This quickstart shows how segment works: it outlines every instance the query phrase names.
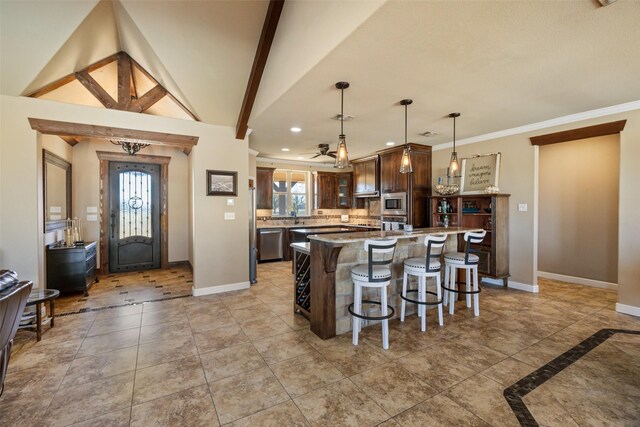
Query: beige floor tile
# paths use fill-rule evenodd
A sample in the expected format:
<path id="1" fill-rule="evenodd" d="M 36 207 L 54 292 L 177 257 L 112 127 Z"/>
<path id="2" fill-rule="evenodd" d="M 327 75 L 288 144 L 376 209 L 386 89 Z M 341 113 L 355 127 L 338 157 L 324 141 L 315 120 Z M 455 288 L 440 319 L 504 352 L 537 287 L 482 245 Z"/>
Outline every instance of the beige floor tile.
<path id="1" fill-rule="evenodd" d="M 319 389 L 293 400 L 312 426 L 375 426 L 391 417 L 384 411 L 371 399 L 347 378 Z"/>
<path id="2" fill-rule="evenodd" d="M 189 314 L 189 323 L 193 332 L 201 332 L 224 327 L 234 326 L 238 324 L 233 318 L 229 312 L 225 309 L 204 314 Z"/>
<path id="3" fill-rule="evenodd" d="M 261 368 L 211 383 L 210 388 L 221 424 L 224 424 L 242 418 L 289 400 L 289 397 L 276 378 L 268 368 Z"/>
<path id="4" fill-rule="evenodd" d="M 62 387 L 74 386 L 113 376 L 136 370 L 136 363 L 137 347 L 129 347 L 123 349 L 115 350 L 111 352 L 77 358 L 72 363 L 62 383 Z"/>
<path id="5" fill-rule="evenodd" d="M 137 369 L 139 369 L 158 364 L 195 356 L 197 356 L 198 353 L 193 336 L 187 335 L 178 339 L 173 339 L 161 341 L 156 341 L 140 345 L 138 348 L 137 361 Z"/>
<path id="6" fill-rule="evenodd" d="M 555 397 L 549 388 L 545 385 L 541 385 L 526 395 L 522 400 L 531 414 L 540 425 L 547 426 L 578 426 L 575 421 L 562 405 Z"/>
<path id="7" fill-rule="evenodd" d="M 85 384 L 59 389 L 55 394 L 45 416 L 44 425 L 53 426 L 64 426 L 130 407 L 133 389 L 134 371 Z"/>
<path id="8" fill-rule="evenodd" d="M 366 344 L 361 344 L 354 346 L 349 343 L 335 345 L 330 347 L 322 348 L 318 350 L 323 356 L 346 376 L 349 377 L 369 369 L 385 364 L 390 360 Z"/>
<path id="9" fill-rule="evenodd" d="M 379 405 L 384 411 L 393 416 L 437 394 L 437 391 L 412 373 L 406 370 L 395 362 L 392 362 L 366 371 L 350 378 L 354 384 L 355 384 Z"/>
<path id="10" fill-rule="evenodd" d="M 480 374 L 478 374 L 454 386 L 443 393 L 447 397 L 493 426 L 519 426 L 520 424 L 508 404 L 503 395 L 504 386 Z"/>
<path id="11" fill-rule="evenodd" d="M 262 319 L 267 319 L 272 317 L 276 314 L 265 304 L 261 302 L 260 303 L 249 306 L 237 308 L 233 308 L 229 309 L 230 314 L 237 322 L 241 324 L 251 320 Z"/>
<path id="12" fill-rule="evenodd" d="M 444 390 L 474 375 L 475 371 L 467 366 L 449 357 L 446 352 L 436 346 L 410 355 L 402 358 L 396 361 L 405 368 L 434 388 L 439 391 Z"/>
<path id="13" fill-rule="evenodd" d="M 141 314 L 143 310 L 142 304 L 134 304 L 136 305 L 131 305 L 102 310 L 98 311 L 96 319 L 103 319 L 119 317 L 137 314 Z"/>
<path id="14" fill-rule="evenodd" d="M 104 334 L 117 331 L 135 328 L 139 328 L 140 326 L 142 314 L 134 314 L 114 318 L 96 319 L 89 331 L 88 336 L 92 336 Z"/>
<path id="15" fill-rule="evenodd" d="M 199 352 L 202 353 L 219 350 L 230 347 L 246 343 L 250 340 L 249 339 L 238 325 L 232 325 L 194 333 L 195 342 Z"/>
<path id="16" fill-rule="evenodd" d="M 244 332 L 251 340 L 258 340 L 292 331 L 292 329 L 283 321 L 274 315 L 274 317 L 270 318 L 268 322 L 263 319 L 256 319 L 245 322 L 241 325 Z"/>
<path id="17" fill-rule="evenodd" d="M 257 426 L 266 427 L 304 427 L 309 425 L 303 415 L 292 401 L 287 401 L 244 418 L 238 420 L 228 425 L 230 427 L 253 427 Z"/>
<path id="18" fill-rule="evenodd" d="M 151 310 L 143 312 L 141 325 L 145 326 L 162 323 L 181 322 L 188 321 L 186 309 L 182 306 L 176 306 L 172 307 L 169 307 L 165 309 Z"/>
<path id="19" fill-rule="evenodd" d="M 49 343 L 42 341 L 38 343 L 34 343 L 30 346 L 14 353 L 13 350 L 9 363 L 9 372 L 14 372 L 26 369 L 37 367 L 43 364 L 48 364 L 55 365 L 72 361 L 81 345 L 82 339 L 76 340 Z"/>
<path id="20" fill-rule="evenodd" d="M 310 327 L 310 322 L 300 314 L 290 312 L 288 313 L 281 314 L 277 316 L 287 324 L 290 328 L 294 330 L 307 329 Z"/>
<path id="21" fill-rule="evenodd" d="M 221 350 L 200 354 L 200 358 L 204 369 L 207 380 L 210 383 L 225 378 L 264 367 L 267 367 L 262 357 L 256 350 L 252 344 L 243 344 Z"/>
<path id="22" fill-rule="evenodd" d="M 179 425 L 190 426 L 219 426 L 217 415 L 207 386 L 203 385 L 137 405 L 134 405 L 131 411 L 131 426 L 175 426 Z"/>
<path id="23" fill-rule="evenodd" d="M 465 426 L 482 427 L 490 425 L 442 394 L 439 394 L 420 404 L 400 414 L 394 418 L 403 426 L 419 427 L 426 426 Z"/>
<path id="24" fill-rule="evenodd" d="M 298 397 L 323 386 L 340 380 L 344 378 L 343 374 L 332 365 L 319 353 L 315 351 L 276 364 L 271 366 L 271 369 L 285 389 L 292 398 Z"/>
<path id="25" fill-rule="evenodd" d="M 198 357 L 192 357 L 136 370 L 135 385 L 133 403 L 138 404 L 175 393 L 207 383 L 206 382 L 202 366 Z"/>
<path id="26" fill-rule="evenodd" d="M 510 386 L 529 374 L 535 370 L 535 368 L 531 366 L 512 358 L 508 358 L 483 371 L 482 374 L 495 381 L 503 385 L 505 388 Z"/>
<path id="27" fill-rule="evenodd" d="M 128 427 L 130 424 L 130 417 L 131 411 L 130 407 L 125 409 L 109 413 L 99 417 L 90 419 L 86 421 L 78 423 L 73 425 L 73 427 Z"/>
<path id="28" fill-rule="evenodd" d="M 138 345 L 140 333 L 140 329 L 136 328 L 88 337 L 84 339 L 76 357 L 83 357 L 107 352 L 115 350 Z"/>
<path id="29" fill-rule="evenodd" d="M 254 346 L 268 364 L 272 364 L 301 355 L 315 350 L 302 338 L 294 332 L 290 332 L 278 335 L 253 342 Z"/>
<path id="30" fill-rule="evenodd" d="M 164 323 L 140 327 L 140 344 L 156 341 L 175 339 L 178 339 L 187 335 L 192 335 L 188 322 L 179 321 L 181 322 Z"/>

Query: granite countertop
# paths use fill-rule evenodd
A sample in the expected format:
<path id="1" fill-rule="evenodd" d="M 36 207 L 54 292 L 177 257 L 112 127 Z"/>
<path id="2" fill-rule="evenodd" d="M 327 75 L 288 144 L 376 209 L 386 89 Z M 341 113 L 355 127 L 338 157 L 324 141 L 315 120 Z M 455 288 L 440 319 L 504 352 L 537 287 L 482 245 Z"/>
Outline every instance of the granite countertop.
<path id="1" fill-rule="evenodd" d="M 301 242 L 297 242 L 299 243 L 291 243 L 290 246 L 291 247 L 295 250 L 302 253 L 309 254 L 310 252 L 310 243 L 306 242 L 305 243 Z"/>
<path id="2" fill-rule="evenodd" d="M 313 228 L 324 228 L 328 227 L 339 228 L 343 227 L 358 228 L 379 228 L 381 225 L 371 225 L 373 226 L 359 224 L 345 223 L 325 223 L 315 224 L 311 223 L 307 224 L 301 223 L 297 224 L 293 224 L 273 225 L 269 224 L 261 225 L 260 222 L 262 221 L 258 221 L 256 227 L 258 229 L 270 229 L 281 228 L 286 229 L 297 228 L 295 229 L 302 228 L 306 229 Z"/>
<path id="3" fill-rule="evenodd" d="M 339 227 L 333 227 L 329 228 L 325 227 L 318 228 L 297 228 L 292 230 L 292 232 L 306 234 L 321 234 L 334 233 L 351 232 L 355 232 L 353 228 Z"/>
<path id="4" fill-rule="evenodd" d="M 376 239 L 396 237 L 399 239 L 407 239 L 432 234 L 458 234 L 470 231 L 481 231 L 481 228 L 457 227 L 434 227 L 430 228 L 414 229 L 413 232 L 397 231 L 377 231 L 363 232 L 341 233 L 315 235 L 310 235 L 308 239 L 322 242 L 343 244 L 363 241 L 367 239 Z"/>

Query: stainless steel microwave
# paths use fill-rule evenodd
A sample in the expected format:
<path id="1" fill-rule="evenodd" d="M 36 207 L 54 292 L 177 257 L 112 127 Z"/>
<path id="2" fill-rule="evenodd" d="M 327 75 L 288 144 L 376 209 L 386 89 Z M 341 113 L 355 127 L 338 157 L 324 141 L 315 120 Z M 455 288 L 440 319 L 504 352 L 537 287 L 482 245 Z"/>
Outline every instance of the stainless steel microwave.
<path id="1" fill-rule="evenodd" d="M 381 216 L 407 216 L 407 192 L 400 192 L 398 193 L 383 193 L 381 197 Z"/>

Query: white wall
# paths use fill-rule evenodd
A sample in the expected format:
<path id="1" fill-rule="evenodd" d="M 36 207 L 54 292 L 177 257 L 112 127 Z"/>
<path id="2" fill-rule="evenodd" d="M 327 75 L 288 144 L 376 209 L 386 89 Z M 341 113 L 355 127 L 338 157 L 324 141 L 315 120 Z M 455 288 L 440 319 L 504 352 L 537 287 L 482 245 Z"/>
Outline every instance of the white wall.
<path id="1" fill-rule="evenodd" d="M 31 130 L 28 117 L 197 136 L 200 140 L 191 155 L 191 172 L 193 176 L 192 219 L 194 287 L 198 288 L 248 282 L 248 229 L 247 208 L 248 198 L 246 186 L 240 184 L 235 206 L 236 221 L 223 221 L 226 198 L 207 197 L 205 191 L 206 169 L 237 170 L 239 175 L 239 183 L 247 183 L 248 155 L 247 141 L 239 141 L 234 138 L 234 129 L 197 122 L 40 100 L 2 95 L 1 99 L 0 134 L 0 255 L 1 267 L 15 269 L 22 278 L 33 280 L 36 285 L 43 283 L 43 259 L 42 206 L 38 175 L 41 143 L 37 132 Z M 185 189 L 188 198 L 189 190 Z"/>

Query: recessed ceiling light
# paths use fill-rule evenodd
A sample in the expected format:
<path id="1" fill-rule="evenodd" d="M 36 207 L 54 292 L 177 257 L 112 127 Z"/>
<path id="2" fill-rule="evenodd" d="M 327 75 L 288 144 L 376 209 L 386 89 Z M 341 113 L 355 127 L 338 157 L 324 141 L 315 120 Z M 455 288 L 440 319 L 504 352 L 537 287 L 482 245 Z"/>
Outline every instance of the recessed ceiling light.
<path id="1" fill-rule="evenodd" d="M 297 158 L 298 160 L 302 160 L 305 158 L 301 156 L 298 156 Z"/>
<path id="2" fill-rule="evenodd" d="M 296 133 L 301 132 L 301 128 L 299 127 L 291 127 L 290 130 L 291 132 L 295 132 Z"/>
<path id="3" fill-rule="evenodd" d="M 390 146 L 396 145 L 395 144 L 395 142 L 391 141 L 387 142 L 386 141 L 385 145 Z"/>
<path id="4" fill-rule="evenodd" d="M 281 151 L 285 152 L 289 152 L 291 150 L 288 148 L 282 148 Z"/>

